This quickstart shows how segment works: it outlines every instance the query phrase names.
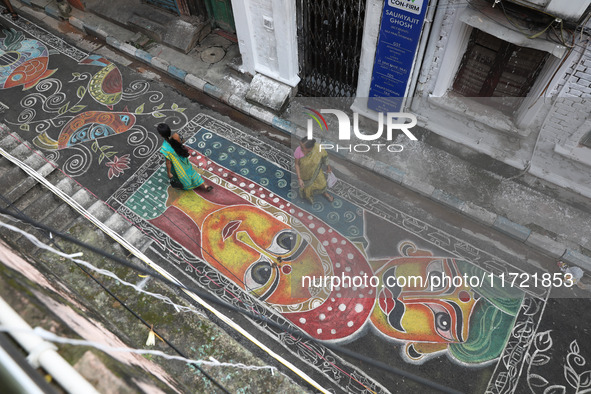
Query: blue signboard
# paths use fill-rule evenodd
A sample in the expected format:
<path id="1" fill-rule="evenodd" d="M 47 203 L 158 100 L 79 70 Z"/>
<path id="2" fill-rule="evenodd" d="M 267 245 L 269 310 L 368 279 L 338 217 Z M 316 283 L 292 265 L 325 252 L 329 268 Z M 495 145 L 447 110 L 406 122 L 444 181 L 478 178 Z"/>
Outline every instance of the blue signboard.
<path id="1" fill-rule="evenodd" d="M 428 4 L 428 0 L 386 0 L 384 5 L 380 31 L 377 45 L 368 103 L 368 108 L 380 112 L 400 112 L 404 96 L 406 91 L 420 36 L 424 19 Z"/>

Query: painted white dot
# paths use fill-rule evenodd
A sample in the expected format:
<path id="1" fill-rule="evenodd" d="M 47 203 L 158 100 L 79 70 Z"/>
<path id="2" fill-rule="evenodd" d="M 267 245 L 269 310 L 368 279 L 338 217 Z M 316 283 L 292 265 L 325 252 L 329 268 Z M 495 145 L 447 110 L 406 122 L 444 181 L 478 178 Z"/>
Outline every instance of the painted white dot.
<path id="1" fill-rule="evenodd" d="M 321 226 L 318 230 L 319 235 L 320 234 L 324 234 L 326 231 L 326 229 L 322 227 Z"/>
<path id="2" fill-rule="evenodd" d="M 339 299 L 340 297 L 341 299 L 342 295 L 341 293 L 337 293 L 336 295 Z"/>
<path id="3" fill-rule="evenodd" d="M 198 154 L 197 159 L 201 159 L 202 157 L 203 156 L 199 155 Z"/>
<path id="4" fill-rule="evenodd" d="M 318 330 L 317 328 L 317 333 L 319 334 L 323 334 L 322 333 L 323 330 L 319 328 Z"/>
<path id="5" fill-rule="evenodd" d="M 329 242 L 327 241 L 323 241 L 323 243 L 321 243 L 325 246 L 328 246 L 329 244 Z"/>
<path id="6" fill-rule="evenodd" d="M 336 238 L 332 238 L 331 242 L 333 243 L 337 243 L 337 239 Z"/>
<path id="7" fill-rule="evenodd" d="M 348 259 L 352 260 L 354 257 L 355 256 L 351 253 L 348 253 L 347 256 Z M 362 272 L 361 274 L 363 274 Z"/>
<path id="8" fill-rule="evenodd" d="M 306 323 L 306 319 L 304 318 L 300 318 L 299 321 L 300 323 L 305 324 Z"/>
<path id="9" fill-rule="evenodd" d="M 241 187 L 245 187 L 246 184 L 243 182 L 238 185 Z"/>
<path id="10" fill-rule="evenodd" d="M 287 206 L 290 207 L 291 205 L 291 203 L 288 203 Z"/>
<path id="11" fill-rule="evenodd" d="M 336 253 L 340 255 L 341 253 L 342 255 L 342 251 L 343 252 L 341 248 L 337 248 L 336 251 Z"/>
<path id="12" fill-rule="evenodd" d="M 310 229 L 314 229 L 315 228 L 315 224 L 314 223 L 310 223 L 309 226 Z"/>
<path id="13" fill-rule="evenodd" d="M 331 229 L 329 229 L 328 232 L 331 233 L 334 231 Z"/>
<path id="14" fill-rule="evenodd" d="M 336 268 L 340 268 L 341 266 L 341 264 L 340 263 L 336 263 L 335 266 Z M 327 243 L 328 245 L 328 242 Z"/>
<path id="15" fill-rule="evenodd" d="M 354 291 L 357 291 L 357 287 L 352 287 L 353 292 Z"/>
<path id="16" fill-rule="evenodd" d="M 269 195 L 270 198 L 273 198 L 274 196 L 273 192 L 272 194 L 271 192 Z"/>
<path id="17" fill-rule="evenodd" d="M 345 270 L 346 272 L 350 272 L 351 271 L 351 267 L 346 267 Z"/>
<path id="18" fill-rule="evenodd" d="M 303 217 L 303 213 L 301 212 L 299 212 L 298 215 L 298 217 Z"/>
<path id="19" fill-rule="evenodd" d="M 344 245 L 346 244 L 346 241 L 345 240 L 341 240 L 341 244 Z"/>
<path id="20" fill-rule="evenodd" d="M 364 308 L 362 304 L 356 304 L 355 307 L 355 312 L 360 313 L 362 312 Z"/>
<path id="21" fill-rule="evenodd" d="M 331 302 L 335 302 L 337 300 L 335 298 L 331 298 Z"/>
<path id="22" fill-rule="evenodd" d="M 264 189 L 261 187 L 260 186 L 258 190 L 261 191 Z"/>
<path id="23" fill-rule="evenodd" d="M 346 309 L 346 305 L 344 304 L 340 304 L 338 307 L 339 310 L 341 311 L 345 311 Z"/>
<path id="24" fill-rule="evenodd" d="M 222 172 L 223 170 L 224 169 L 220 168 L 219 167 L 218 172 Z"/>
<path id="25" fill-rule="evenodd" d="M 324 314 L 320 314 L 319 316 L 319 320 L 323 321 L 324 320 L 326 319 L 326 315 Z"/>
<path id="26" fill-rule="evenodd" d="M 146 208 L 145 204 L 143 207 L 142 205 L 142 209 L 146 209 Z"/>
<path id="27" fill-rule="evenodd" d="M 275 203 L 279 202 L 279 198 L 274 198 L 273 201 Z M 272 197 L 272 195 L 269 196 Z"/>
<path id="28" fill-rule="evenodd" d="M 265 194 L 261 194 L 260 197 L 264 199 L 265 197 L 266 199 L 266 195 Z"/>
<path id="29" fill-rule="evenodd" d="M 332 335 L 336 334 L 336 330 L 335 329 L 331 329 L 331 334 L 334 334 Z"/>
<path id="30" fill-rule="evenodd" d="M 209 167 L 208 170 L 208 171 L 212 172 L 213 171 L 213 167 Z"/>
<path id="31" fill-rule="evenodd" d="M 228 175 L 228 173 L 225 173 L 224 172 L 223 177 L 227 177 Z"/>
<path id="32" fill-rule="evenodd" d="M 332 307 L 328 307 L 327 309 L 328 311 L 332 311 L 334 309 Z"/>
<path id="33" fill-rule="evenodd" d="M 373 290 L 369 290 L 368 293 L 368 294 L 372 295 L 370 294 L 373 294 Z"/>
<path id="34" fill-rule="evenodd" d="M 257 192 L 255 190 L 251 190 L 250 193 L 250 194 L 254 194 Z"/>
<path id="35" fill-rule="evenodd" d="M 255 187 L 255 185 L 253 184 L 249 184 L 249 188 L 251 188 L 251 189 Z"/>
<path id="36" fill-rule="evenodd" d="M 308 218 L 307 216 L 308 220 L 312 220 L 313 218 L 313 216 L 309 215 L 308 214 Z"/>
<path id="37" fill-rule="evenodd" d="M 284 209 L 286 207 L 284 205 L 280 205 L 280 209 Z"/>
<path id="38" fill-rule="evenodd" d="M 340 286 L 336 286 L 335 285 L 334 290 L 338 291 L 342 288 Z"/>
<path id="39" fill-rule="evenodd" d="M 237 180 L 237 178 L 233 177 L 232 180 L 234 182 L 238 181 Z"/>
<path id="40" fill-rule="evenodd" d="M 204 165 L 204 163 L 200 162 L 199 165 L 199 167 L 203 167 Z"/>
<path id="41" fill-rule="evenodd" d="M 207 163 L 209 166 L 212 162 L 208 160 Z"/>
<path id="42" fill-rule="evenodd" d="M 363 294 L 359 294 L 358 296 L 359 298 L 363 298 L 365 296 Z"/>
<path id="43" fill-rule="evenodd" d="M 353 321 L 349 321 L 347 324 L 348 327 L 352 327 L 354 324 L 354 322 Z"/>
<path id="44" fill-rule="evenodd" d="M 295 212 L 294 208 L 293 210 L 292 208 L 289 212 L 292 214 L 296 213 Z"/>

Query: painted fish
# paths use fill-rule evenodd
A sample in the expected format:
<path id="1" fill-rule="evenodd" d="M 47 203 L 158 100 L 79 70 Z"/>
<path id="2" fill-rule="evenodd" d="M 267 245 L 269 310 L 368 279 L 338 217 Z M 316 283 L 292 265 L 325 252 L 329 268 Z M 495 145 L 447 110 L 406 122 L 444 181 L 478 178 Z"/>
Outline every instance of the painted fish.
<path id="1" fill-rule="evenodd" d="M 125 132 L 132 128 L 135 123 L 136 118 L 133 114 L 125 112 L 88 111 L 78 115 L 69 121 L 63 128 L 56 141 L 45 133 L 41 134 L 34 139 L 35 145 L 43 149 L 50 150 L 59 150 L 73 146 L 87 141 L 94 140 Z"/>
<path id="2" fill-rule="evenodd" d="M 38 40 L 30 39 L 25 39 L 23 33 L 10 29 L 5 38 L 0 39 L 0 89 L 7 89 L 22 85 L 24 90 L 32 88 L 40 81 L 54 74 L 58 69 L 48 69 L 49 57 L 49 52 L 46 46 Z"/>
<path id="3" fill-rule="evenodd" d="M 112 109 L 114 105 L 120 101 L 122 96 L 122 76 L 117 66 L 105 58 L 98 55 L 91 55 L 79 63 L 81 64 L 94 65 L 103 67 L 90 79 L 88 86 L 88 92 L 96 101 Z"/>

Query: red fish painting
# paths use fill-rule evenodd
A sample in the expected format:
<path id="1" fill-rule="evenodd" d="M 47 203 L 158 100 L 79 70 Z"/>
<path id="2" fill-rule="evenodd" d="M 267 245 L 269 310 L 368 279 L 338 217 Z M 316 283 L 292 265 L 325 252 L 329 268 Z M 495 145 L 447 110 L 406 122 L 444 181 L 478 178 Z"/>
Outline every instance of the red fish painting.
<path id="1" fill-rule="evenodd" d="M 136 121 L 136 117 L 132 113 L 122 112 L 89 111 L 78 115 L 69 121 L 63 128 L 56 140 L 44 133 L 36 137 L 34 140 L 35 145 L 43 149 L 52 150 L 59 150 L 73 146 L 87 141 L 94 140 L 125 132 L 132 128 Z"/>

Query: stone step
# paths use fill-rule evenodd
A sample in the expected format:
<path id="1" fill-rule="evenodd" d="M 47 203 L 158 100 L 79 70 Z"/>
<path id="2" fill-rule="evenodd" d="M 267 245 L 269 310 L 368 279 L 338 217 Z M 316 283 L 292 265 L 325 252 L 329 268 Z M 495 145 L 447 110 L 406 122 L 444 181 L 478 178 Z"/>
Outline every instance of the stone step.
<path id="1" fill-rule="evenodd" d="M 50 226 L 53 226 L 48 221 L 48 216 L 59 208 L 64 203 L 52 193 L 50 193 L 42 186 L 38 185 L 38 187 L 31 190 L 25 197 L 29 197 L 29 195 L 37 195 L 39 198 L 34 199 L 29 206 L 21 210 L 24 215 L 40 223 Z M 49 232 L 43 230 L 33 229 L 29 227 L 26 231 L 35 236 L 43 243 L 51 243 Z M 16 245 L 23 250 L 29 250 L 34 254 L 37 248 L 32 246 L 31 242 L 23 236 L 19 236 L 15 240 Z M 25 199 L 22 199 L 18 202 L 21 202 Z"/>
<path id="2" fill-rule="evenodd" d="M 9 170 L 5 175 L 11 178 L 0 178 L 0 184 L 9 185 L 3 194 L 6 197 L 12 201 L 16 201 L 33 187 L 38 184 L 37 180 L 31 177 L 18 167 L 15 166 L 14 169 Z M 50 163 L 47 162 L 35 155 L 24 161 L 24 163 L 36 170 L 41 176 L 46 177 L 50 174 L 55 171 L 55 167 Z"/>

